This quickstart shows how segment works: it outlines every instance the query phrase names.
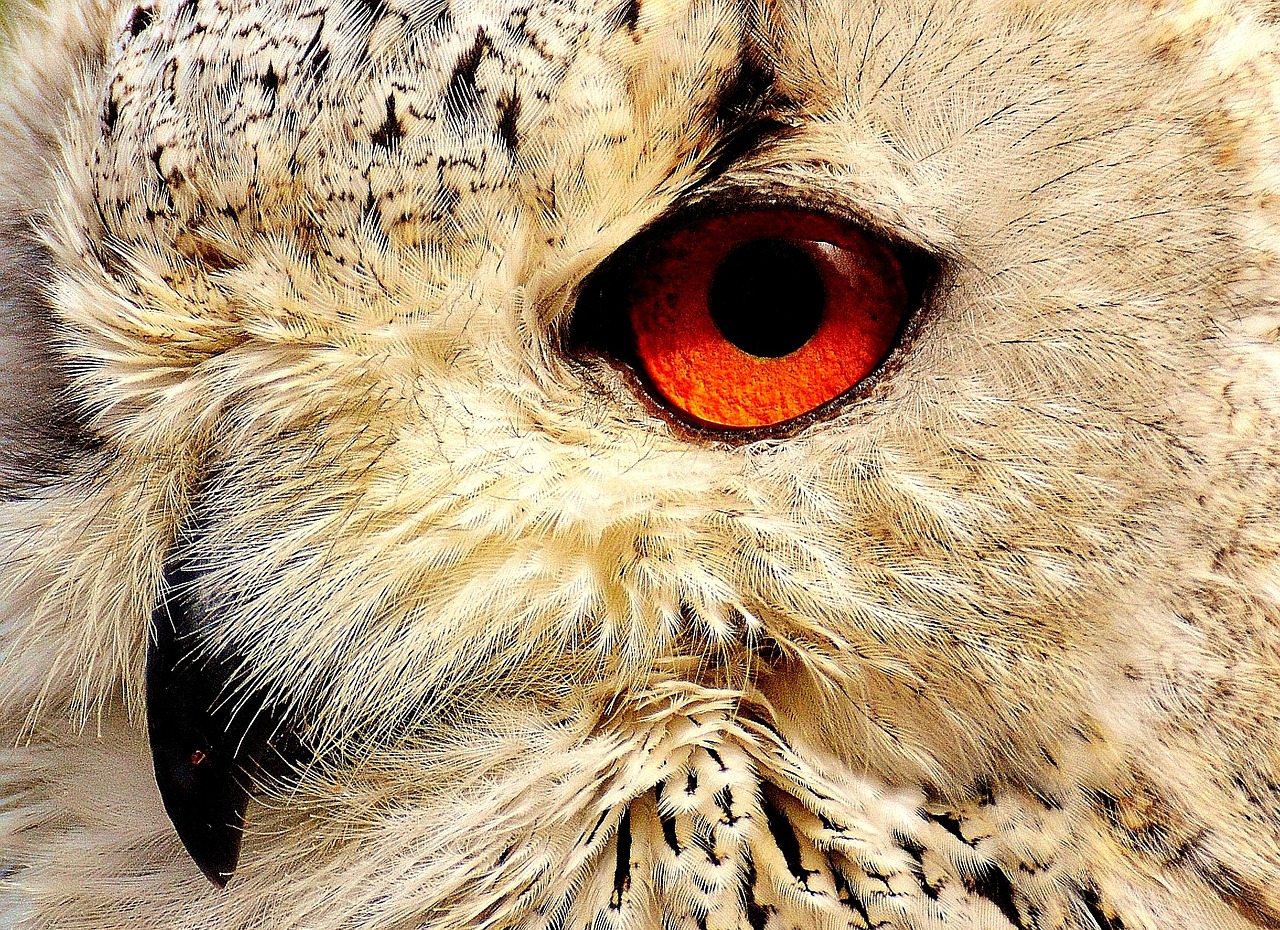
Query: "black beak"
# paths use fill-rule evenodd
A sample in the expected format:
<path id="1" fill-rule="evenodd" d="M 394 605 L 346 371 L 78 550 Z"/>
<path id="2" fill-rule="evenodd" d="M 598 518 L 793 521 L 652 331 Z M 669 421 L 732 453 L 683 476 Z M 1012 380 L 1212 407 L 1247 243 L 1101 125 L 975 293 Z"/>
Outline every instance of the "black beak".
<path id="1" fill-rule="evenodd" d="M 202 614 L 197 597 L 198 576 L 179 566 L 166 570 L 148 649 L 146 674 L 148 731 L 158 786 L 167 812 L 183 844 L 203 873 L 218 887 L 224 887 L 237 866 L 252 780 L 272 762 L 271 769 L 299 756 L 295 745 L 285 752 L 280 718 L 255 697 L 232 688 L 233 677 L 243 664 L 236 656 L 210 656 L 201 647 Z"/>

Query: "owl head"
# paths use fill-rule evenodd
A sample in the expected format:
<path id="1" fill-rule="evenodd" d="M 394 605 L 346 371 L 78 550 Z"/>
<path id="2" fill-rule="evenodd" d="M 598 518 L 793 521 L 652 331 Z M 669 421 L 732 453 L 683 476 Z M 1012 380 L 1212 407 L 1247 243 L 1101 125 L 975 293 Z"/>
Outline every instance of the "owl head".
<path id="1" fill-rule="evenodd" d="M 976 0 L 58 0 L 14 12 L 0 75 L 0 772 L 0 923 L 24 928 L 496 930 L 893 927 L 1255 930 L 1280 925 L 1280 375 L 1277 371 L 1280 87 L 1275 4 Z"/>

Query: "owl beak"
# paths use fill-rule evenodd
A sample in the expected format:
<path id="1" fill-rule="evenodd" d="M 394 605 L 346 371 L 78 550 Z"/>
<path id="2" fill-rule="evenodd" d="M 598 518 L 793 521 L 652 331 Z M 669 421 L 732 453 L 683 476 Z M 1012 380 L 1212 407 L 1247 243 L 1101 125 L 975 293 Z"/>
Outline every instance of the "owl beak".
<path id="1" fill-rule="evenodd" d="M 280 758 L 280 720 L 257 699 L 242 699 L 229 688 L 234 672 L 243 664 L 232 657 L 206 657 L 200 647 L 200 615 L 195 596 L 197 578 L 180 567 L 166 571 L 158 607 L 154 613 L 146 667 L 148 732 L 157 782 L 165 808 L 185 848 L 210 882 L 223 888 L 237 867 L 251 782 L 268 760 Z"/>

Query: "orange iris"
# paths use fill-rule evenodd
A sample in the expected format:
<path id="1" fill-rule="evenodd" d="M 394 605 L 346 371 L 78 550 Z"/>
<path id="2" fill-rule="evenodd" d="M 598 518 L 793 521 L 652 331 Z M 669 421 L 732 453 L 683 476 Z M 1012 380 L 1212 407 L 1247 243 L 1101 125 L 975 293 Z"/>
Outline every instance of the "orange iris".
<path id="1" fill-rule="evenodd" d="M 791 209 L 770 208 L 714 217 L 674 232 L 655 247 L 635 277 L 628 311 L 638 360 L 654 389 L 682 415 L 702 425 L 736 428 L 767 427 L 793 419 L 837 398 L 870 374 L 890 351 L 907 312 L 908 297 L 901 267 L 891 250 L 858 227 L 826 215 Z"/>

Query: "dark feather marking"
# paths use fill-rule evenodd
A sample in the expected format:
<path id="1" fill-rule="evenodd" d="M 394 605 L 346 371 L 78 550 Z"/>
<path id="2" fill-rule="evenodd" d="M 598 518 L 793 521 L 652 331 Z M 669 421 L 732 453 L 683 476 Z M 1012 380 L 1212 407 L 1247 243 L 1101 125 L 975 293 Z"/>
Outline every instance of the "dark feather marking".
<path id="1" fill-rule="evenodd" d="M 774 94 L 774 76 L 767 66 L 758 63 L 748 54 L 731 80 L 721 88 L 712 101 L 713 122 L 720 134 L 707 174 L 708 178 L 718 177 L 748 154 L 756 150 L 767 140 L 784 134 L 790 126 L 770 114 L 789 109 L 792 105 Z"/>
<path id="2" fill-rule="evenodd" d="M 609 809 L 602 810 L 593 827 L 585 838 L 584 843 L 589 844 L 593 841 L 599 830 L 605 821 L 609 813 Z"/>
<path id="3" fill-rule="evenodd" d="M 609 905 L 612 909 L 617 910 L 621 908 L 624 896 L 631 886 L 630 863 L 632 842 L 630 809 L 626 808 L 624 812 L 618 829 L 617 846 L 614 880 L 614 891 Z"/>
<path id="4" fill-rule="evenodd" d="M 384 17 L 391 11 L 386 0 L 359 0 L 360 8 L 371 25 Z"/>
<path id="5" fill-rule="evenodd" d="M 306 63 L 307 72 L 313 80 L 319 81 L 323 79 L 328 69 L 330 61 L 330 53 L 328 47 L 321 44 L 324 22 L 323 17 L 301 53 L 301 61 Z"/>
<path id="6" fill-rule="evenodd" d="M 158 145 L 153 149 L 150 159 L 155 169 L 156 175 L 162 183 L 167 184 L 167 180 L 161 166 L 161 160 L 164 150 L 164 145 Z"/>
<path id="7" fill-rule="evenodd" d="M 691 844 L 702 851 L 713 865 L 720 865 L 724 858 L 716 851 L 714 832 L 714 827 L 709 825 L 707 829 L 695 829 L 690 838 Z"/>
<path id="8" fill-rule="evenodd" d="M 522 107 L 522 100 L 517 92 L 513 91 L 500 97 L 497 103 L 499 118 L 497 126 L 498 133 L 510 154 L 515 155 L 519 145 L 518 123 Z"/>
<path id="9" fill-rule="evenodd" d="M 769 796 L 767 787 L 760 797 L 761 806 L 766 816 L 770 832 L 774 838 L 790 872 L 803 887 L 808 890 L 807 879 L 816 872 L 804 867 L 798 838 L 791 823 L 784 813 Z"/>
<path id="10" fill-rule="evenodd" d="M 754 118 L 769 101 L 774 82 L 772 71 L 766 66 L 752 60 L 752 56 L 747 55 L 729 82 L 720 88 L 713 99 L 712 105 L 716 124 L 734 130 Z"/>
<path id="11" fill-rule="evenodd" d="M 1118 918 L 1110 918 L 1103 913 L 1099 896 L 1096 890 L 1091 888 L 1084 888 L 1081 893 L 1081 900 L 1086 910 L 1095 923 L 1098 930 L 1125 930 L 1123 922 Z"/>
<path id="12" fill-rule="evenodd" d="M 404 129 L 396 113 L 396 100 L 394 91 L 388 95 L 386 102 L 386 112 L 384 122 L 371 136 L 371 142 L 376 146 L 394 151 L 404 136 Z"/>
<path id="13" fill-rule="evenodd" d="M 745 904 L 746 916 L 752 930 L 766 930 L 771 915 L 775 909 L 770 905 L 761 906 L 757 901 L 755 895 L 755 887 L 758 880 L 758 874 L 753 860 L 748 854 L 743 881 L 743 892 L 742 897 Z"/>
<path id="14" fill-rule="evenodd" d="M 117 123 L 119 114 L 119 107 L 118 102 L 113 93 L 110 93 L 104 109 L 103 122 L 107 132 L 109 133 L 113 132 Z"/>
<path id="15" fill-rule="evenodd" d="M 632 34 L 636 32 L 641 12 L 641 0 L 622 0 L 617 7 L 606 16 L 607 29 L 611 31 L 625 31 Z"/>
<path id="16" fill-rule="evenodd" d="M 566 895 L 558 899 L 554 908 L 551 913 L 547 926 L 549 930 L 565 930 L 573 900 L 571 896 Z"/>
<path id="17" fill-rule="evenodd" d="M 148 7 L 142 7 L 140 6 L 135 8 L 130 18 L 128 29 L 131 36 L 136 38 L 138 36 L 149 27 L 153 19 L 153 10 Z"/>
<path id="18" fill-rule="evenodd" d="M 984 807 L 994 805 L 995 801 L 994 794 L 994 786 L 988 779 L 980 778 L 974 783 L 973 790 L 973 796 L 979 805 Z"/>
<path id="19" fill-rule="evenodd" d="M 926 896 L 932 900 L 937 900 L 939 896 L 939 889 L 931 884 L 925 875 L 923 859 L 925 848 L 917 842 L 908 837 L 898 837 L 898 845 L 911 859 L 910 868 L 920 885 Z"/>
<path id="20" fill-rule="evenodd" d="M 678 857 L 683 851 L 679 843 L 675 818 L 669 815 L 659 812 L 659 819 L 663 834 L 664 840 Z"/>
<path id="21" fill-rule="evenodd" d="M 829 855 L 827 859 L 832 876 L 837 897 L 840 902 L 855 913 L 867 928 L 873 927 L 873 923 L 865 905 L 852 889 L 843 873 Z"/>
<path id="22" fill-rule="evenodd" d="M 976 873 L 965 877 L 965 885 L 972 892 L 992 901 L 1016 930 L 1025 930 L 1020 914 L 1014 902 L 1013 890 L 1008 878 L 995 864 L 988 864 Z"/>
<path id="23" fill-rule="evenodd" d="M 442 102 L 442 108 L 447 124 L 462 128 L 476 120 L 479 99 L 479 89 L 476 83 L 478 68 L 491 49 L 490 41 L 484 30 L 480 29 L 472 46 L 458 58 L 447 85 Z"/>
<path id="24" fill-rule="evenodd" d="M 268 65 L 267 72 L 259 77 L 259 81 L 266 92 L 271 95 L 275 95 L 278 89 L 280 82 L 279 78 L 274 69 L 274 63 Z"/>
<path id="25" fill-rule="evenodd" d="M 662 806 L 663 796 L 666 784 L 665 780 L 657 783 L 654 789 L 655 801 L 664 840 L 677 856 L 681 854 L 682 849 L 679 843 L 675 818 L 662 812 Z"/>
<path id="26" fill-rule="evenodd" d="M 437 157 L 436 164 L 436 191 L 433 197 L 430 216 L 433 221 L 438 221 L 450 215 L 461 201 L 461 192 L 445 178 L 445 160 L 441 157 Z"/>
<path id="27" fill-rule="evenodd" d="M 925 817 L 937 824 L 949 833 L 962 842 L 969 846 L 974 846 L 971 842 L 964 837 L 961 828 L 961 821 L 955 817 L 945 814 L 933 814 L 926 812 Z"/>
<path id="28" fill-rule="evenodd" d="M 723 823 L 732 828 L 742 819 L 741 815 L 734 814 L 732 809 L 734 798 L 731 786 L 726 785 L 714 794 L 713 800 L 716 805 L 724 814 Z"/>

